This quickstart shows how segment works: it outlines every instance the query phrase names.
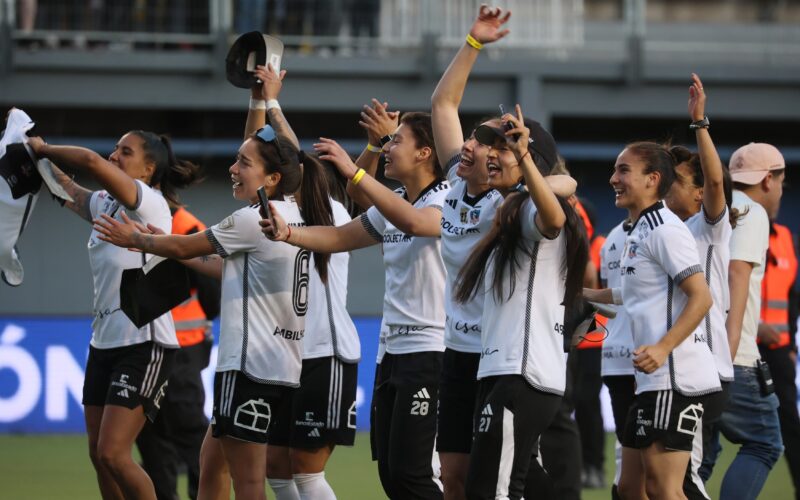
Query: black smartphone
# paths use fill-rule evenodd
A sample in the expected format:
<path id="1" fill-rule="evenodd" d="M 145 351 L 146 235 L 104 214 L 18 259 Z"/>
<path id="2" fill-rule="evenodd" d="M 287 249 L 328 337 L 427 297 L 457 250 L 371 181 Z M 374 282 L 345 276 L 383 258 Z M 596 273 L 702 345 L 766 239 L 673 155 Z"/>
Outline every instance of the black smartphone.
<path id="1" fill-rule="evenodd" d="M 514 127 L 512 123 L 510 122 L 505 122 L 503 125 L 503 129 L 507 131 L 513 129 Z M 499 105 L 500 115 L 501 117 L 505 115 L 506 113 L 503 103 Z M 515 134 L 511 137 L 513 137 L 515 141 L 519 139 L 519 134 Z"/>
<path id="2" fill-rule="evenodd" d="M 264 186 L 258 187 L 257 193 L 260 203 L 260 207 L 259 211 L 264 219 L 268 219 L 273 225 L 273 231 L 274 229 L 274 221 L 271 212 L 269 204 L 268 196 L 266 193 Z"/>

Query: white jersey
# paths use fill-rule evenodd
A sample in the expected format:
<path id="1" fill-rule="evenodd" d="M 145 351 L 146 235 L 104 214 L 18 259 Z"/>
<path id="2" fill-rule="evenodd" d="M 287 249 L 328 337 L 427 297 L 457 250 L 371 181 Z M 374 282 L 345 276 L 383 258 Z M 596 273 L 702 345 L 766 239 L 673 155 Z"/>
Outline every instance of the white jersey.
<path id="1" fill-rule="evenodd" d="M 141 328 L 137 328 L 120 307 L 120 288 L 123 269 L 142 268 L 151 255 L 131 251 L 100 240 L 98 232 L 93 229 L 88 240 L 88 251 L 94 286 L 93 315 L 91 345 L 99 349 L 107 349 L 137 344 L 151 341 L 168 348 L 179 348 L 171 313 L 168 312 Z M 167 234 L 171 233 L 172 219 L 168 205 L 162 194 L 139 180 L 135 180 L 137 188 L 137 207 L 133 210 L 126 209 L 106 191 L 94 191 L 88 204 L 92 219 L 100 218 L 101 213 L 120 221 L 123 211 L 130 219 L 146 224 L 151 224 L 161 229 Z"/>
<path id="2" fill-rule="evenodd" d="M 305 333 L 305 317 L 308 306 L 308 294 L 311 253 L 283 242 L 273 242 L 264 236 L 259 225 L 261 218 L 257 204 L 239 210 L 204 232 L 224 261 L 222 279 L 220 340 L 216 372 L 238 370 L 257 383 L 298 386 L 301 372 L 302 340 Z M 286 201 L 271 201 L 288 225 L 299 226 L 304 225 L 298 206 L 291 197 L 287 197 Z"/>
<path id="3" fill-rule="evenodd" d="M 309 305 L 306 320 L 306 335 L 303 342 L 303 359 L 310 359 L 333 356 L 346 363 L 357 363 L 361 358 L 359 337 L 354 324 L 346 309 L 348 274 L 349 252 L 331 253 L 328 268 L 328 283 L 323 284 L 316 269 L 312 252 L 309 294 Z M 349 214 L 343 205 L 335 200 L 331 200 L 334 223 L 338 227 L 351 221 Z"/>
<path id="4" fill-rule="evenodd" d="M 440 250 L 440 237 L 417 237 L 403 233 L 389 221 L 373 206 L 361 217 L 361 221 L 367 231 L 377 240 L 382 242 L 383 257 L 385 269 L 385 289 L 383 315 L 388 330 L 386 340 L 386 353 L 397 354 L 444 350 L 443 338 L 445 319 L 444 294 L 445 284 L 445 271 Z M 450 187 L 446 181 L 435 181 L 425 189 L 413 203 L 416 208 L 434 207 L 441 210 Z M 405 198 L 405 188 L 400 188 L 397 193 Z"/>
<path id="5" fill-rule="evenodd" d="M 543 237 L 535 223 L 536 208 L 529 198 L 523 204 L 521 210 L 522 242 L 530 257 L 521 256 L 515 274 L 516 279 L 512 282 L 510 269 L 505 270 L 502 286 L 503 297 L 498 300 L 493 285 L 496 271 L 493 254 L 488 262 L 483 286 L 484 308 L 482 323 L 482 350 L 477 379 L 493 376 L 514 374 L 522 375 L 530 385 L 539 390 L 560 395 L 564 393 L 566 381 L 566 367 L 563 345 L 564 307 L 562 303 L 564 298 L 566 274 L 566 241 L 563 230 L 556 238 L 551 240 Z"/>
<path id="6" fill-rule="evenodd" d="M 764 208 L 741 191 L 734 189 L 732 204 L 742 215 L 733 231 L 730 243 L 730 259 L 748 262 L 753 265 L 749 286 L 748 297 L 742 325 L 740 341 L 733 364 L 737 366 L 754 367 L 760 355 L 756 341 L 758 324 L 760 319 L 762 283 L 766 267 L 766 256 L 769 244 L 769 218 Z"/>
<path id="7" fill-rule="evenodd" d="M 497 209 L 504 200 L 497 190 L 488 190 L 474 197 L 467 195 L 467 183 L 455 175 L 455 166 L 447 176 L 453 187 L 447 196 L 442 210 L 441 231 L 441 252 L 447 274 L 445 293 L 446 318 L 444 342 L 446 347 L 460 352 L 477 353 L 481 351 L 481 322 L 484 298 L 479 294 L 467 303 L 459 303 L 453 300 L 454 287 L 459 273 L 476 245 L 492 226 Z"/>
<path id="8" fill-rule="evenodd" d="M 628 234 L 621 264 L 623 305 L 631 321 L 634 344 L 638 346 L 657 344 L 673 325 L 687 304 L 688 298 L 678 286 L 687 278 L 702 271 L 695 241 L 685 224 L 660 201 L 642 212 Z M 636 371 L 636 393 L 663 390 L 674 390 L 686 396 L 696 396 L 719 391 L 721 386 L 713 356 L 707 344 L 701 325 L 672 351 L 663 365 L 651 374 Z"/>
<path id="9" fill-rule="evenodd" d="M 606 326 L 608 332 L 602 347 L 603 352 L 601 370 L 601 376 L 620 376 L 625 375 L 634 376 L 634 370 L 632 353 L 636 346 L 633 345 L 633 339 L 630 322 L 624 307 L 620 306 L 608 305 L 616 311 L 616 317 L 608 319 Z M 620 269 L 620 264 L 627 236 L 627 224 L 623 222 L 612 229 L 602 247 L 600 256 L 601 262 L 600 276 L 604 283 L 603 286 L 609 288 L 620 288 L 622 279 Z"/>
<path id="10" fill-rule="evenodd" d="M 730 241 L 732 229 L 729 219 L 728 207 L 714 220 L 708 219 L 704 208 L 685 221 L 697 244 L 699 259 L 712 295 L 713 303 L 701 326 L 710 350 L 714 355 L 719 376 L 722 381 L 733 381 L 734 375 L 725 323 L 730 303 L 728 276 L 728 269 L 730 257 Z"/>

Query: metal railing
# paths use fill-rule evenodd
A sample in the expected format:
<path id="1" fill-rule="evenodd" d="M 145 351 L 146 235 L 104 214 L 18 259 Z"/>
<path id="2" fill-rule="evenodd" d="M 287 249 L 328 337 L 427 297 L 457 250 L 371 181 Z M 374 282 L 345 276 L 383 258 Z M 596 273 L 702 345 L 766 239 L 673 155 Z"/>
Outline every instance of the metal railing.
<path id="1" fill-rule="evenodd" d="M 341 48 L 348 47 L 389 50 L 423 46 L 425 37 L 432 37 L 442 48 L 461 45 L 482 0 L 132 0 L 75 2 L 66 0 L 42 2 L 28 0 L 35 6 L 33 18 L 29 10 L 22 15 L 20 7 L 25 0 L 0 0 L 0 23 L 4 25 L 17 45 L 50 48 L 98 48 L 163 49 L 172 47 L 201 49 L 240 31 L 257 30 L 279 36 L 289 49 Z M 581 43 L 583 38 L 583 0 L 507 0 L 504 5 L 513 12 L 509 27 L 515 34 L 502 42 L 503 47 L 570 47 Z"/>

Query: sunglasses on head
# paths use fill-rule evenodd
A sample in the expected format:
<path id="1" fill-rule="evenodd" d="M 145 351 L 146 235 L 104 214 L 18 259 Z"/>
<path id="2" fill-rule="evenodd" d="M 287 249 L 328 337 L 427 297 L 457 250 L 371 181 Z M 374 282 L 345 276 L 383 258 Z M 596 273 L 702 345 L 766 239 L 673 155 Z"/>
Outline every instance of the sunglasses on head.
<path id="1" fill-rule="evenodd" d="M 256 131 L 255 136 L 256 138 L 265 143 L 273 143 L 276 148 L 280 162 L 283 163 L 285 162 L 280 142 L 276 133 L 274 129 L 269 125 L 267 125 Z"/>

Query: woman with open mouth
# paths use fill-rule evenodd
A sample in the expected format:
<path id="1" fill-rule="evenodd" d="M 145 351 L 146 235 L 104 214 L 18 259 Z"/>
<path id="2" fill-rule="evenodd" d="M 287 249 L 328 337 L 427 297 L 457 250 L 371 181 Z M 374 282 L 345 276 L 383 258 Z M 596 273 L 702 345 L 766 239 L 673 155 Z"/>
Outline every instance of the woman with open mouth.
<path id="1" fill-rule="evenodd" d="M 103 240 L 125 248 L 135 248 L 165 257 L 183 260 L 194 269 L 222 279 L 220 342 L 214 386 L 214 401 L 212 421 L 201 452 L 200 498 L 226 498 L 231 477 L 236 498 L 263 499 L 267 464 L 267 443 L 271 433 L 288 433 L 292 390 L 299 385 L 301 373 L 302 341 L 305 330 L 311 255 L 293 246 L 269 240 L 262 235 L 258 222 L 267 212 L 260 202 L 258 190 L 263 187 L 273 214 L 279 213 L 292 225 L 333 224 L 327 180 L 319 162 L 305 158 L 298 152 L 294 135 L 277 134 L 270 125 L 264 127 L 266 105 L 251 101 L 244 141 L 230 170 L 234 198 L 248 204 L 204 232 L 190 235 L 149 234 L 155 227 L 144 228 L 125 218 L 119 221 L 104 217 L 94 222 Z M 329 255 L 315 254 L 313 261 L 318 272 L 327 267 Z M 294 192 L 301 193 L 299 204 L 295 199 Z"/>
<path id="2" fill-rule="evenodd" d="M 459 274 L 454 292 L 455 299 L 462 303 L 483 297 L 481 324 L 481 355 L 477 372 L 478 388 L 474 409 L 474 436 L 466 481 L 467 498 L 523 498 L 530 468 L 539 467 L 533 458 L 540 434 L 549 426 L 557 411 L 566 385 L 566 369 L 563 334 L 566 309 L 577 306 L 588 255 L 588 244 L 577 214 L 565 200 L 556 195 L 545 177 L 558 161 L 556 145 L 551 135 L 537 122 L 523 117 L 521 108 L 517 105 L 515 114 L 504 114 L 499 127 L 484 123 L 475 130 L 474 138 L 487 148 L 488 185 L 504 197 L 503 203 L 498 209 L 491 229 L 476 245 Z"/>

